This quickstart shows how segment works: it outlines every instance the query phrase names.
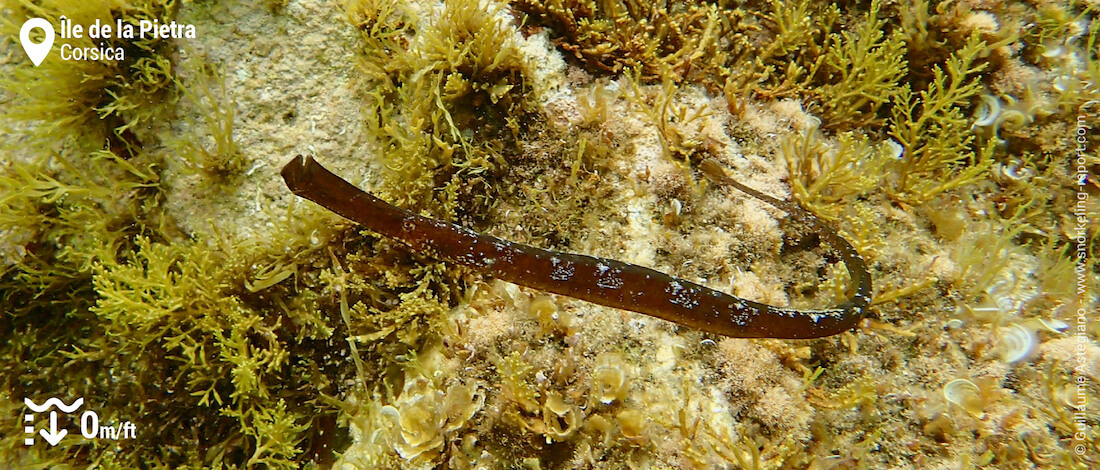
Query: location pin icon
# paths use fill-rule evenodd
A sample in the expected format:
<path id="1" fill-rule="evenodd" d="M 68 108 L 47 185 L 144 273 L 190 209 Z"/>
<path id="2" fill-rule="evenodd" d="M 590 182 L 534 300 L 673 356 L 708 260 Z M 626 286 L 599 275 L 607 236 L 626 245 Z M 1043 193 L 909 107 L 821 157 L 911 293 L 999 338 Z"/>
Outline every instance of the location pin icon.
<path id="1" fill-rule="evenodd" d="M 42 18 L 31 18 L 26 21 L 21 28 L 20 35 L 20 41 L 25 51 L 36 67 L 46 58 L 50 51 L 55 38 L 55 32 L 50 22 Z M 41 28 L 44 32 L 44 40 L 40 43 L 33 43 L 30 39 L 30 32 L 35 28 Z"/>

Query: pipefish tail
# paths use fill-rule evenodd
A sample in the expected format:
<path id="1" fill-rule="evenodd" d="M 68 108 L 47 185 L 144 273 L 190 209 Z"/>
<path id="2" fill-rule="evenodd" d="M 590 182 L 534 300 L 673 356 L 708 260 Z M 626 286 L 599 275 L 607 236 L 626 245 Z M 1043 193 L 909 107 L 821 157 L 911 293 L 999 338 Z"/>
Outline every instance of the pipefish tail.
<path id="1" fill-rule="evenodd" d="M 281 170 L 281 174 L 290 190 L 296 195 L 310 200 L 381 235 L 398 240 L 413 250 L 434 258 L 470 267 L 483 274 L 513 283 L 606 306 L 642 313 L 706 332 L 732 337 L 798 339 L 818 338 L 838 334 L 855 326 L 864 316 L 871 299 L 872 281 L 863 259 L 849 243 L 815 217 L 797 206 L 760 193 L 733 180 L 713 161 L 704 162 L 703 172 L 718 183 L 731 185 L 784 211 L 816 230 L 837 252 L 857 286 L 853 295 L 839 306 L 818 311 L 776 307 L 737 297 L 647 268 L 612 259 L 551 251 L 504 240 L 443 221 L 421 216 L 394 206 L 356 187 L 326 169 L 311 157 L 297 156 Z"/>

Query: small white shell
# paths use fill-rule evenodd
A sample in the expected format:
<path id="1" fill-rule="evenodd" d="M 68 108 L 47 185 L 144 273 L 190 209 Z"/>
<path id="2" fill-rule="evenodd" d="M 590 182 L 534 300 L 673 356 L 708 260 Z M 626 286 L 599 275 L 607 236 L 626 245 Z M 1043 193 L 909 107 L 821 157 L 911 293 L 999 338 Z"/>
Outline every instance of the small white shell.
<path id="1" fill-rule="evenodd" d="M 1035 333 L 1031 330 L 1017 323 L 1013 323 L 999 332 L 999 343 L 998 348 L 1003 360 L 1008 363 L 1015 363 L 1027 358 L 1031 354 L 1034 349 L 1036 341 Z"/>
<path id="2" fill-rule="evenodd" d="M 943 395 L 948 402 L 961 406 L 968 397 L 977 396 L 979 392 L 978 386 L 968 379 L 955 379 L 946 383 L 943 388 Z"/>
<path id="3" fill-rule="evenodd" d="M 1015 181 L 1023 180 L 1031 177 L 1035 173 L 1031 168 L 1023 167 L 1021 163 L 1017 161 L 1012 161 L 1006 164 L 1002 164 L 998 163 L 996 171 L 1003 177 L 1008 180 Z"/>
<path id="4" fill-rule="evenodd" d="M 1020 304 L 1011 297 L 1005 294 L 1005 296 L 997 297 L 995 301 L 998 307 L 1002 313 L 1012 313 L 1018 310 Z"/>
<path id="5" fill-rule="evenodd" d="M 678 199 L 674 198 L 670 201 L 670 205 L 672 212 L 675 216 L 680 216 L 682 212 L 682 203 Z"/>
<path id="6" fill-rule="evenodd" d="M 1052 40 L 1049 40 L 1044 42 L 1041 46 L 1043 49 L 1042 56 L 1046 58 L 1054 58 L 1062 55 L 1065 51 L 1062 44 Z"/>
<path id="7" fill-rule="evenodd" d="M 982 401 L 979 387 L 971 381 L 967 379 L 955 379 L 945 384 L 943 388 L 943 397 L 950 403 L 962 408 L 969 414 L 976 417 L 983 416 L 982 407 Z"/>
<path id="8" fill-rule="evenodd" d="M 995 303 L 1002 314 L 1010 314 L 1015 313 L 1021 305 L 1011 296 L 1016 286 L 1016 281 L 1013 275 L 1008 279 L 1004 279 L 987 288 L 986 292 Z"/>
<path id="9" fill-rule="evenodd" d="M 1001 114 L 1001 103 L 996 97 L 989 95 L 981 95 L 982 105 L 979 106 L 976 119 L 973 125 L 979 127 L 986 127 L 991 126 L 997 122 Z"/>
<path id="10" fill-rule="evenodd" d="M 1051 83 L 1053 89 L 1059 92 L 1065 92 L 1075 85 L 1073 77 L 1066 75 L 1061 75 L 1054 78 Z"/>
<path id="11" fill-rule="evenodd" d="M 1063 333 L 1069 329 L 1070 325 L 1064 321 L 1057 319 L 1039 319 L 1040 324 L 1044 327 L 1052 332 L 1057 333 Z"/>
<path id="12" fill-rule="evenodd" d="M 904 148 L 901 144 L 897 142 L 892 139 L 887 139 L 884 143 L 888 151 L 886 155 L 893 160 L 900 160 L 903 156 L 904 152 Z"/>

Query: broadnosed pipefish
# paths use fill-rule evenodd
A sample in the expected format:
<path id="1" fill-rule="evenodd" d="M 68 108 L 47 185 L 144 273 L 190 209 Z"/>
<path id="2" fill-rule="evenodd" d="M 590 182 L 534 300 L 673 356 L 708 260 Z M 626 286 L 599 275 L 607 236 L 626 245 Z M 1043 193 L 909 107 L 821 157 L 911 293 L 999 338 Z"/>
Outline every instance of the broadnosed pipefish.
<path id="1" fill-rule="evenodd" d="M 793 204 L 775 199 L 734 181 L 712 159 L 704 162 L 702 168 L 706 175 L 717 182 L 730 185 L 778 208 L 806 224 L 824 238 L 839 255 L 857 286 L 853 295 L 839 306 L 818 310 L 781 308 L 740 298 L 647 268 L 611 259 L 551 251 L 508 241 L 443 221 L 422 216 L 394 206 L 356 187 L 326 169 L 311 157 L 297 156 L 280 172 L 291 191 L 384 236 L 395 239 L 415 251 L 437 259 L 470 267 L 483 274 L 513 283 L 602 305 L 646 314 L 692 328 L 729 337 L 800 339 L 817 338 L 837 334 L 852 328 L 864 317 L 872 296 L 872 281 L 863 259 L 849 243 L 817 218 Z"/>

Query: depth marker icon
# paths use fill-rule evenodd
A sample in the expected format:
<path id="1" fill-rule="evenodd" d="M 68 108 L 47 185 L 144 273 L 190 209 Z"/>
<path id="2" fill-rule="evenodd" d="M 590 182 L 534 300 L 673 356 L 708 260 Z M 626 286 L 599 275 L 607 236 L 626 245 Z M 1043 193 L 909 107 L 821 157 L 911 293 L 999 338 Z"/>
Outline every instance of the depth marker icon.
<path id="1" fill-rule="evenodd" d="M 24 398 L 24 402 L 26 406 L 36 413 L 44 412 L 55 406 L 64 413 L 71 413 L 81 406 L 84 402 L 84 398 L 78 398 L 70 405 L 65 405 L 59 398 L 49 398 L 43 405 L 38 405 L 28 398 Z M 51 446 L 56 446 L 69 432 L 64 429 L 58 429 L 57 422 L 57 411 L 50 411 L 49 429 L 43 429 L 38 432 Z M 25 425 L 25 432 L 32 436 L 25 438 L 25 445 L 30 446 L 34 444 L 34 440 L 33 436 L 35 431 L 33 423 L 34 417 L 33 413 L 26 413 L 24 417 Z"/>

